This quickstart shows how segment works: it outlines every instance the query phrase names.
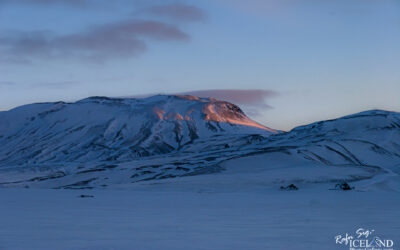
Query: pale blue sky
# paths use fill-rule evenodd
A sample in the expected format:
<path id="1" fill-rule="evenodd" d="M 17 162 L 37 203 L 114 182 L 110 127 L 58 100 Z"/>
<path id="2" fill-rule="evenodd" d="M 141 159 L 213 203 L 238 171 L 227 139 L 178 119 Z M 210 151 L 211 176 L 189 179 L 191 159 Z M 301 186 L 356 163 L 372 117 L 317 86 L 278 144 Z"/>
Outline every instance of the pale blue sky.
<path id="1" fill-rule="evenodd" d="M 6 110 L 16 106 L 33 102 L 65 100 L 72 101 L 94 95 L 115 96 L 138 95 L 153 93 L 177 93 L 201 90 L 224 89 L 250 90 L 257 89 L 271 91 L 277 94 L 265 96 L 265 103 L 271 106 L 239 103 L 256 120 L 270 127 L 286 130 L 298 125 L 375 108 L 400 111 L 400 1 L 392 0 L 250 0 L 158 1 L 122 0 L 112 1 L 76 0 L 0 0 L 0 110 Z M 126 43 L 132 39 L 139 39 L 137 48 Z M 148 28 L 148 22 L 156 23 L 156 28 Z M 124 37 L 126 32 L 134 32 L 131 38 Z M 86 40 L 93 43 L 93 48 L 87 45 Z M 137 22 L 147 26 L 136 27 Z"/>

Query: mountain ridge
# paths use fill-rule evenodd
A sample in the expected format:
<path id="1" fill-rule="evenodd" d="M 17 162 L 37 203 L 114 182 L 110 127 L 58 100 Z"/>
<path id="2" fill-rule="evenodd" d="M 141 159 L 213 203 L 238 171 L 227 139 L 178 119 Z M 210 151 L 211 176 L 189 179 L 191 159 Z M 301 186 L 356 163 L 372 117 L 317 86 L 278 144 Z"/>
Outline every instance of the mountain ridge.
<path id="1" fill-rule="evenodd" d="M 179 177 L 200 176 L 212 174 L 195 180 L 216 180 L 206 185 L 235 182 L 228 185 L 255 185 L 260 182 L 267 186 L 276 183 L 328 183 L 343 180 L 368 186 L 383 186 L 396 189 L 400 163 L 400 113 L 381 110 L 370 110 L 338 118 L 297 127 L 288 132 L 282 132 L 237 124 L 230 124 L 229 120 L 244 122 L 249 118 L 235 105 L 227 102 L 190 96 L 165 96 L 159 95 L 146 100 L 99 97 L 86 98 L 71 104 L 61 102 L 27 105 L 0 114 L 0 186 L 22 186 L 80 189 L 138 185 L 142 183 L 181 181 Z M 212 110 L 206 105 L 214 105 Z M 235 180 L 239 172 L 241 177 Z"/>

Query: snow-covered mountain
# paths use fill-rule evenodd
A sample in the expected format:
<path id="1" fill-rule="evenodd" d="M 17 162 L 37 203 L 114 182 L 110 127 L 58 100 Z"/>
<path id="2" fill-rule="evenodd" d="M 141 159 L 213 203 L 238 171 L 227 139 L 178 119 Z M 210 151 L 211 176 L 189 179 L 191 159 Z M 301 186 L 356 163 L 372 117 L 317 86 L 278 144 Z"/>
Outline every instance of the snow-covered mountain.
<path id="1" fill-rule="evenodd" d="M 0 164 L 4 165 L 78 162 L 128 160 L 140 157 L 166 153 L 178 150 L 184 146 L 192 143 L 199 138 L 205 138 L 223 134 L 244 134 L 259 133 L 267 135 L 278 133 L 251 120 L 235 105 L 224 101 L 188 96 L 168 96 L 160 95 L 143 99 L 120 99 L 100 97 L 89 98 L 73 103 L 47 103 L 27 105 L 0 114 Z"/>
<path id="2" fill-rule="evenodd" d="M 71 103 L 50 103 L 26 105 L 0 114 L 0 183 L 4 186 L 28 186 L 62 188 L 88 188 L 137 186 L 146 183 L 165 183 L 200 182 L 202 186 L 209 186 L 246 188 L 250 186 L 265 187 L 293 183 L 308 185 L 319 183 L 328 185 L 342 181 L 357 182 L 360 187 L 368 188 L 372 186 L 400 190 L 400 113 L 374 110 L 332 120 L 319 122 L 296 128 L 289 132 L 283 133 L 263 126 L 251 120 L 235 105 L 227 102 L 190 96 L 155 96 L 143 99 L 121 99 L 94 97 Z"/>

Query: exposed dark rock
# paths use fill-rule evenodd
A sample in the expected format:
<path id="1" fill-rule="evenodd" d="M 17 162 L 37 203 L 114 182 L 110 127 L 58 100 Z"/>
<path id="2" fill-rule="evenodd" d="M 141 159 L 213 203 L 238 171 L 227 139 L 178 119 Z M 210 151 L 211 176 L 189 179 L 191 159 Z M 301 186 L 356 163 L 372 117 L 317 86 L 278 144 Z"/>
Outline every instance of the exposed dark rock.
<path id="1" fill-rule="evenodd" d="M 293 184 L 291 184 L 287 186 L 281 186 L 280 189 L 283 190 L 298 190 L 298 187 Z"/>
<path id="2" fill-rule="evenodd" d="M 341 182 L 343 183 L 339 183 L 335 185 L 335 189 L 342 190 L 346 191 L 354 189 L 354 187 L 352 187 L 346 182 Z"/>
<path id="3" fill-rule="evenodd" d="M 83 198 L 94 198 L 94 195 L 88 195 L 82 194 L 78 197 Z"/>

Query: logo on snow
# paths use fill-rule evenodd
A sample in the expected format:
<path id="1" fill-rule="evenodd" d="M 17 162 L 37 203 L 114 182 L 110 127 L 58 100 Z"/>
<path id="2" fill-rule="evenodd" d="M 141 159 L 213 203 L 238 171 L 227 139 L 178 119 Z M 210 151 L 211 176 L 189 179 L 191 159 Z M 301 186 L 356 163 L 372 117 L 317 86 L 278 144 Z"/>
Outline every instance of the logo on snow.
<path id="1" fill-rule="evenodd" d="M 394 241 L 390 239 L 385 239 L 374 235 L 375 230 L 369 230 L 360 228 L 355 231 L 355 237 L 351 234 L 347 233 L 343 235 L 342 234 L 335 236 L 335 243 L 341 245 L 348 246 L 350 250 L 394 250 Z"/>

